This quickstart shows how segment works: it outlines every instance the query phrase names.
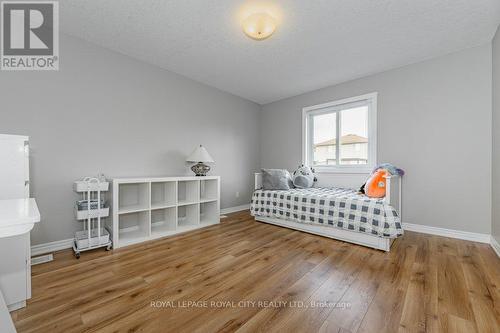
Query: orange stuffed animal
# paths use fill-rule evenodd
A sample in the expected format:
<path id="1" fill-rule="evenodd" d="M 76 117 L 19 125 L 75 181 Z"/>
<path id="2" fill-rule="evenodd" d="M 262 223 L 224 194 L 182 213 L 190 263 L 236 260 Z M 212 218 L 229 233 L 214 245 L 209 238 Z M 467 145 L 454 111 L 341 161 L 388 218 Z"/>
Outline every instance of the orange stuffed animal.
<path id="1" fill-rule="evenodd" d="M 386 177 L 389 173 L 385 170 L 381 169 L 373 173 L 368 180 L 365 185 L 365 193 L 368 197 L 377 198 L 381 198 L 385 197 L 386 193 Z"/>

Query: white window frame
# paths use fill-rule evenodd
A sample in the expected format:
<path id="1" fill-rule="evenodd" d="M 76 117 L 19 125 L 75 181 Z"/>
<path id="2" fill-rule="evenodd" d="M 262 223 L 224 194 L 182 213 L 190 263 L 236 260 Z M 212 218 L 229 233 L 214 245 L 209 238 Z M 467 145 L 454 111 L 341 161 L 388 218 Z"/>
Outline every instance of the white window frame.
<path id="1" fill-rule="evenodd" d="M 369 173 L 377 164 L 377 101 L 378 93 L 375 92 L 367 94 L 303 108 L 302 117 L 302 161 L 304 165 L 308 165 L 314 168 L 317 173 Z M 312 143 L 313 139 L 311 116 L 342 111 L 349 108 L 355 107 L 358 103 L 364 105 L 368 104 L 368 164 L 364 165 L 341 165 L 313 166 L 312 160 L 313 156 L 313 152 Z M 336 159 L 339 159 L 340 145 L 337 145 Z M 340 138 L 339 125 L 341 121 L 337 121 L 337 133 Z"/>

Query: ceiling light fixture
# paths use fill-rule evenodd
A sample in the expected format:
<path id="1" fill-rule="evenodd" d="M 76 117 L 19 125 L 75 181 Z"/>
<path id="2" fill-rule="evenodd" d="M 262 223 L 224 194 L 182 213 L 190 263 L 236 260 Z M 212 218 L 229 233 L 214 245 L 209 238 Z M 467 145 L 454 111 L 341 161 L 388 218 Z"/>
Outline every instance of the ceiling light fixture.
<path id="1" fill-rule="evenodd" d="M 269 38 L 273 34 L 276 29 L 276 20 L 269 14 L 262 12 L 252 14 L 243 20 L 243 30 L 247 36 L 253 39 L 258 40 L 263 40 Z"/>

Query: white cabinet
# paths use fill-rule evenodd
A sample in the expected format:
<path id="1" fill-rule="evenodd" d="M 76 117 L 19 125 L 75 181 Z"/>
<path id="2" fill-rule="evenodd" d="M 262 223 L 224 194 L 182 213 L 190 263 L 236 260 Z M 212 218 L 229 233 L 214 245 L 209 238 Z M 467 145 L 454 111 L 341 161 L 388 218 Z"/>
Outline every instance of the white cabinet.
<path id="1" fill-rule="evenodd" d="M 112 227 L 113 247 L 117 248 L 145 241 L 168 236 L 220 223 L 220 176 L 207 176 L 205 177 L 174 177 L 152 178 L 122 178 L 113 180 L 113 223 Z"/>
<path id="2" fill-rule="evenodd" d="M 24 136 L 0 134 L 0 163 L 1 167 L 0 178 L 0 200 L 5 199 L 10 199 L 25 198 L 29 197 L 29 150 L 28 137 Z"/>
<path id="3" fill-rule="evenodd" d="M 26 300 L 31 298 L 31 277 L 30 232 L 36 222 L 40 222 L 40 215 L 35 200 L 29 198 L 29 142 L 26 136 L 0 134 L 0 254 L 0 292 L 7 307 L 11 311 L 25 306 Z"/>
<path id="4" fill-rule="evenodd" d="M 30 278 L 30 262 L 29 258 L 30 250 L 30 232 L 23 234 L 0 239 L 0 253 L 10 253 L 2 257 L 0 264 L 0 289 L 3 295 L 4 299 L 10 310 L 24 306 L 24 302 L 31 297 Z"/>
<path id="5" fill-rule="evenodd" d="M 15 328 L 3 297 L 2 293 L 0 291 L 0 332 L 5 333 L 16 333 L 16 329 Z"/>
<path id="6" fill-rule="evenodd" d="M 31 198 L 26 199 L 20 199 L 0 200 L 0 251 L 3 255 L 0 258 L 0 289 L 6 304 L 11 311 L 25 306 L 25 301 L 31 297 L 30 232 L 34 225 L 40 221 L 40 215 L 35 200 Z"/>

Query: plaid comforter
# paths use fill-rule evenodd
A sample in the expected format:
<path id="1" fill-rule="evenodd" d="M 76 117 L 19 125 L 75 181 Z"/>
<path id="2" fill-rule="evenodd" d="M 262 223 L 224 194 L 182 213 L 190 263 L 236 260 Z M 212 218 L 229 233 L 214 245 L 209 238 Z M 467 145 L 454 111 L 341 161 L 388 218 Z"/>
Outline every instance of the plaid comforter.
<path id="1" fill-rule="evenodd" d="M 393 207 L 385 203 L 383 199 L 377 199 L 369 198 L 351 189 L 337 188 L 309 188 L 311 189 L 272 190 L 256 190 L 253 194 L 251 205 L 251 215 L 256 216 L 269 217 L 290 220 L 296 222 L 329 226 L 390 238 L 395 238 L 403 234 L 401 222 L 397 212 Z"/>

